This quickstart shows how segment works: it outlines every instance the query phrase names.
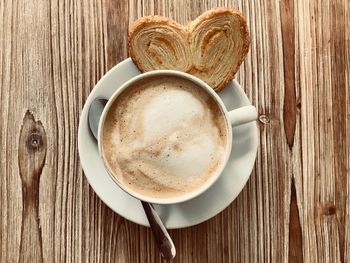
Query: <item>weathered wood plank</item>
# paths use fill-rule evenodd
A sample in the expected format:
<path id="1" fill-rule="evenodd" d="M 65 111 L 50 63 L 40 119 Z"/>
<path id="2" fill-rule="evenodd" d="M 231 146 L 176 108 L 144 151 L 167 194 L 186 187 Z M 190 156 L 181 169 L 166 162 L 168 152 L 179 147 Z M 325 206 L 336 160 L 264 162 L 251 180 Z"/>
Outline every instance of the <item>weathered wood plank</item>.
<path id="1" fill-rule="evenodd" d="M 150 230 L 129 222 L 113 212 L 97 197 L 83 176 L 77 150 L 77 131 L 80 113 L 86 98 L 97 81 L 108 69 L 127 57 L 127 32 L 131 23 L 141 16 L 155 14 L 167 16 L 185 24 L 203 12 L 217 6 L 235 7 L 246 16 L 252 39 L 250 52 L 236 77 L 259 110 L 260 145 L 255 168 L 247 185 L 237 199 L 224 211 L 209 221 L 194 227 L 170 231 L 176 245 L 178 254 L 174 262 L 346 262 L 350 257 L 350 90 L 350 55 L 349 2 L 345 0 L 329 2 L 313 0 L 276 1 L 206 0 L 153 1 L 137 0 L 46 1 L 0 0 L 0 147 L 0 262 L 34 261 L 57 262 L 161 262 Z M 20 132 L 29 122 L 45 139 L 45 158 L 36 152 L 34 157 L 26 154 L 26 142 L 32 133 Z"/>

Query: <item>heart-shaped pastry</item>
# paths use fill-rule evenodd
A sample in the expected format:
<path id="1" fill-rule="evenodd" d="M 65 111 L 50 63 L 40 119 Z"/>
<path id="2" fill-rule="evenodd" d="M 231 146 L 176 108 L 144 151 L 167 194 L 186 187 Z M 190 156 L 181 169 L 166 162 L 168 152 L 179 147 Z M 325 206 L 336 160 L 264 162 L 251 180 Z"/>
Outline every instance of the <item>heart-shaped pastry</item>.
<path id="1" fill-rule="evenodd" d="M 153 16 L 143 17 L 137 20 L 132 26 L 129 32 L 129 54 L 133 61 L 142 72 L 160 69 L 173 69 L 189 73 L 200 78 L 208 84 L 216 91 L 222 90 L 230 80 L 232 80 L 249 49 L 250 39 L 246 22 L 240 13 L 228 8 L 217 8 L 204 13 L 187 26 L 183 26 L 168 18 L 159 16 Z"/>

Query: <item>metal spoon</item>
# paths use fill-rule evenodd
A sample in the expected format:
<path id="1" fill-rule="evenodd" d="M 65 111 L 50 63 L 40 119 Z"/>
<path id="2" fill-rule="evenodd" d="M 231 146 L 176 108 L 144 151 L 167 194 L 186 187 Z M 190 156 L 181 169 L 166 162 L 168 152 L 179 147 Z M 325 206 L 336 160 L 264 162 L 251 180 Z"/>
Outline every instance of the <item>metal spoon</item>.
<path id="1" fill-rule="evenodd" d="M 170 260 L 174 258 L 176 254 L 176 250 L 172 240 L 163 223 L 160 218 L 151 204 L 143 201 L 141 201 L 143 207 L 148 220 L 155 239 L 157 245 L 163 259 Z M 104 108 L 107 102 L 107 99 L 96 98 L 91 104 L 89 109 L 88 116 L 89 127 L 95 139 L 97 140 L 98 132 L 98 126 L 101 115 Z"/>

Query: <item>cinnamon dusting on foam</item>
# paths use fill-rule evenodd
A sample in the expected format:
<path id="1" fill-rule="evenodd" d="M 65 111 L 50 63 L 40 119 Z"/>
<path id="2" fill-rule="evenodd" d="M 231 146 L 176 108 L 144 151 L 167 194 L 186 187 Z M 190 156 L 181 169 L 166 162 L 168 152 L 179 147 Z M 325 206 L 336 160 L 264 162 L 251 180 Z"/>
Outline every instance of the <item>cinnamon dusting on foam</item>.
<path id="1" fill-rule="evenodd" d="M 220 108 L 211 96 L 199 86 L 189 81 L 172 76 L 151 78 L 137 82 L 121 94 L 114 102 L 107 114 L 103 129 L 102 150 L 107 165 L 115 178 L 131 189 L 142 194 L 154 197 L 177 197 L 192 191 L 204 184 L 215 172 L 222 163 L 227 143 L 227 124 Z"/>

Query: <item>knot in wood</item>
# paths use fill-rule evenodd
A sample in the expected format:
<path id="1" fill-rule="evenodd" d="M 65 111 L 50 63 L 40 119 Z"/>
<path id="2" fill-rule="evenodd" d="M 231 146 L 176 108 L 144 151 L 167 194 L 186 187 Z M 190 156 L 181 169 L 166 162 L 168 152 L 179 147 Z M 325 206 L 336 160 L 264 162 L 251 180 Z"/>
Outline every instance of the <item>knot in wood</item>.
<path id="1" fill-rule="evenodd" d="M 260 115 L 259 117 L 259 121 L 264 124 L 266 124 L 270 123 L 270 119 L 269 116 L 265 115 Z"/>
<path id="2" fill-rule="evenodd" d="M 43 139 L 41 134 L 37 131 L 33 131 L 28 137 L 26 141 L 26 145 L 27 149 L 31 152 L 35 152 L 41 150 L 41 149 L 43 145 Z"/>
<path id="3" fill-rule="evenodd" d="M 336 214 L 336 209 L 335 205 L 331 204 L 326 204 L 323 208 L 323 215 L 327 216 L 331 216 Z"/>

